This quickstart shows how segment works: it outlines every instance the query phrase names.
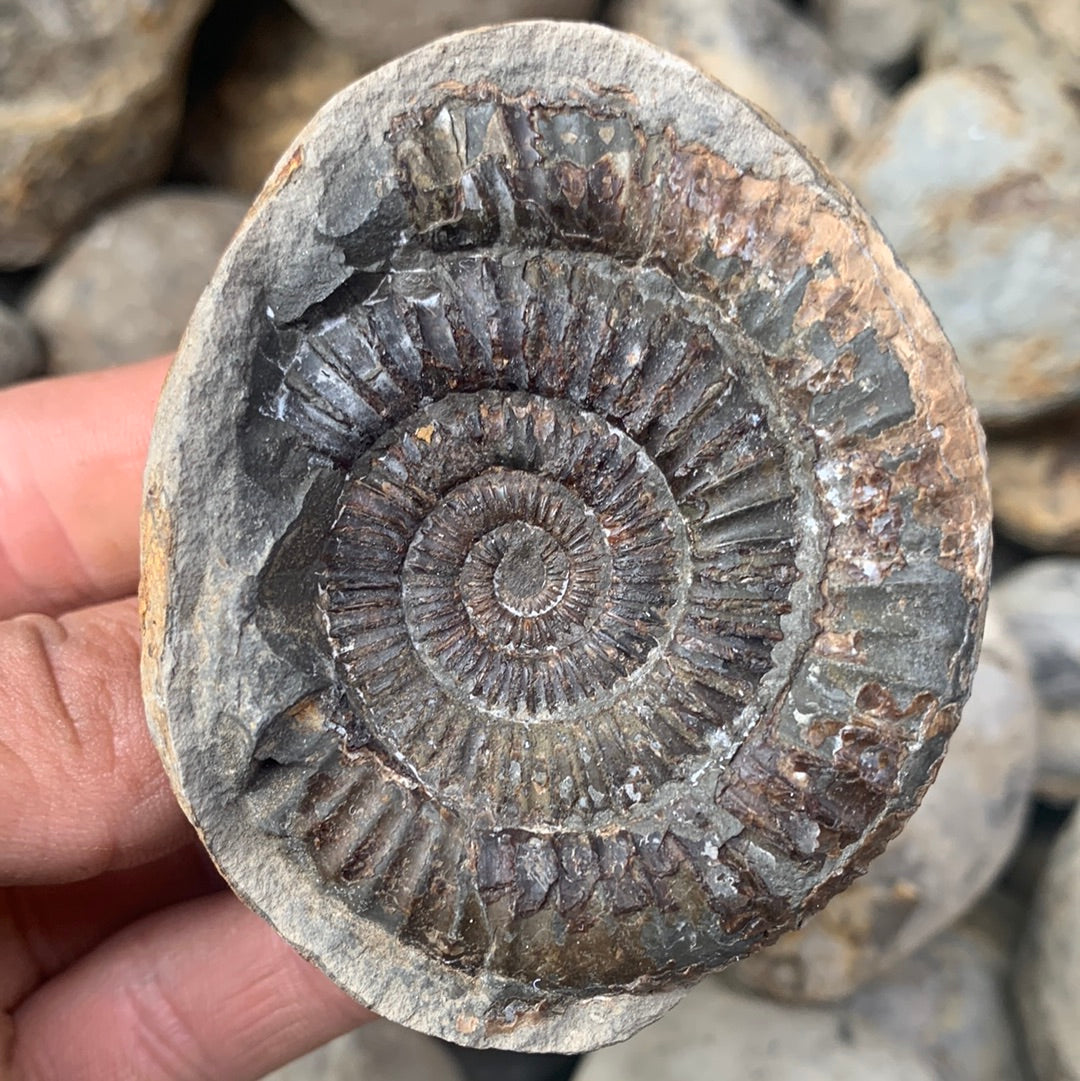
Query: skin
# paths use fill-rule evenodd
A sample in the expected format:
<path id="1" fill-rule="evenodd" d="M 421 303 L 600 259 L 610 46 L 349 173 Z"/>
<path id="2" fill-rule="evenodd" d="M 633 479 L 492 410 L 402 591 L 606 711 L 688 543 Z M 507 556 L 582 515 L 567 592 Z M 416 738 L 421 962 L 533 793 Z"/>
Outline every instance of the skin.
<path id="1" fill-rule="evenodd" d="M 0 729 L 0 1077 L 8 1081 L 245 1081 L 262 1075 L 372 1016 L 299 956 L 223 887 L 173 797 L 146 730 L 139 683 L 138 528 L 142 472 L 153 412 L 169 358 L 127 367 L 27 384 L 0 392 L 0 683 L 5 699 Z"/>

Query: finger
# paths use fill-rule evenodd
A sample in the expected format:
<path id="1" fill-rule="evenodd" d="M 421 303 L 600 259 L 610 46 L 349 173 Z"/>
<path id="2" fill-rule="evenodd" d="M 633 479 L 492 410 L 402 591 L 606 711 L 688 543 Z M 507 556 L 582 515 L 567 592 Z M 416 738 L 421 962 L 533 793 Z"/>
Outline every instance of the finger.
<path id="1" fill-rule="evenodd" d="M 0 619 L 32 610 L 50 614 L 134 593 L 138 574 L 138 522 L 143 470 L 154 408 L 170 358 L 161 359 L 96 373 L 51 379 L 26 384 L 0 392 Z"/>
<path id="2" fill-rule="evenodd" d="M 26 616 L 0 623 L 0 685 L 6 693 L 4 720 L 0 732 L 0 884 L 33 884 L 83 879 L 144 862 L 178 848 L 191 839 L 191 831 L 172 794 L 147 730 L 139 683 L 139 627 L 135 600 L 130 599 L 72 613 L 56 620 L 42 616 Z"/>
<path id="3" fill-rule="evenodd" d="M 132 925 L 36 992 L 14 1014 L 13 1075 L 21 1081 L 237 1081 L 253 1081 L 278 1066 L 357 1025 L 371 1016 L 292 950 L 274 931 L 230 894 L 224 893 L 180 905 Z"/>
<path id="4" fill-rule="evenodd" d="M 70 965 L 124 926 L 157 910 L 225 887 L 201 845 L 195 841 L 179 851 L 135 868 L 110 872 L 85 881 L 58 886 L 17 887 L 0 891 L 0 1010 L 12 1009 L 41 984 Z"/>

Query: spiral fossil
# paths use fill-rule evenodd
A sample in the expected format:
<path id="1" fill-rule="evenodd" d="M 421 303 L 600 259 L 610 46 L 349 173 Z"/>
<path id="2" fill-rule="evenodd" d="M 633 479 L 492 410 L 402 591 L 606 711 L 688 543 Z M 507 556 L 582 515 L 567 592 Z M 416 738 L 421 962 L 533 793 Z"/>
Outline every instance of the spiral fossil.
<path id="1" fill-rule="evenodd" d="M 144 536 L 145 687 L 152 728 L 179 796 L 234 889 L 341 984 L 384 1015 L 465 1043 L 573 1051 L 625 1036 L 670 1006 L 693 980 L 771 940 L 840 890 L 903 824 L 935 770 L 968 689 L 985 593 L 989 517 L 980 436 L 947 343 L 924 302 L 864 214 L 756 112 L 689 66 L 598 26 L 525 24 L 448 38 L 383 69 L 335 99 L 301 135 L 256 204 L 195 315 L 160 407 L 148 470 Z"/>

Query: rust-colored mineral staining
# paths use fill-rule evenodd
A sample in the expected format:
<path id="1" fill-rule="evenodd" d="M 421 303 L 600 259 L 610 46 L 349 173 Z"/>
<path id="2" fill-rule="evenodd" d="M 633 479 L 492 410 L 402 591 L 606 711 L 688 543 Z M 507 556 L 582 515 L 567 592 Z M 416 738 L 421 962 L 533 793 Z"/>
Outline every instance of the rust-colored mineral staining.
<path id="1" fill-rule="evenodd" d="M 422 51 L 358 84 L 300 135 L 304 159 L 251 215 L 196 316 L 162 408 L 149 471 L 154 513 L 147 521 L 147 690 L 171 770 L 216 860 L 239 893 L 352 993 L 387 1016 L 468 1043 L 573 1051 L 627 1035 L 668 1007 L 689 983 L 788 930 L 855 875 L 900 827 L 933 774 L 968 688 L 985 596 L 988 516 L 980 437 L 947 344 L 928 309 L 864 214 L 752 111 L 719 87 L 645 45 L 597 27 L 540 24 L 477 32 Z"/>

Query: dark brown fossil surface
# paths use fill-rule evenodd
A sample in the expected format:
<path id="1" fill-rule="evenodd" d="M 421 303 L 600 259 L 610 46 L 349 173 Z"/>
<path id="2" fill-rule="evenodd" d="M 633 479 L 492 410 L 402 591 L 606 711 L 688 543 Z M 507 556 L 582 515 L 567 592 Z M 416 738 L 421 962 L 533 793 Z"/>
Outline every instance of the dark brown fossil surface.
<path id="1" fill-rule="evenodd" d="M 668 1008 L 696 978 L 773 940 L 842 889 L 901 826 L 933 776 L 968 689 L 981 626 L 989 543 L 982 440 L 951 351 L 926 303 L 852 198 L 750 106 L 677 59 L 602 27 L 538 22 L 442 40 L 375 73 L 340 95 L 301 133 L 258 199 L 195 313 L 161 402 L 148 468 L 144 530 L 145 689 L 152 728 L 180 798 L 236 892 L 349 991 L 387 1017 L 465 1044 L 578 1051 L 626 1036 Z"/>

